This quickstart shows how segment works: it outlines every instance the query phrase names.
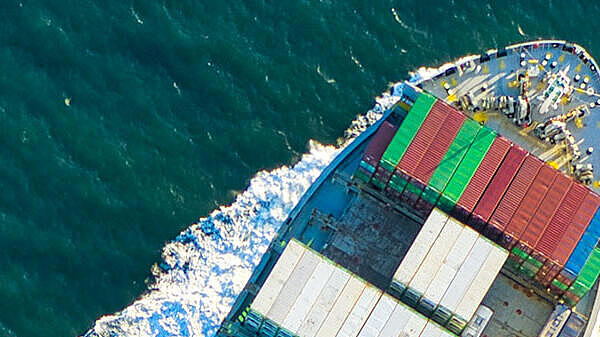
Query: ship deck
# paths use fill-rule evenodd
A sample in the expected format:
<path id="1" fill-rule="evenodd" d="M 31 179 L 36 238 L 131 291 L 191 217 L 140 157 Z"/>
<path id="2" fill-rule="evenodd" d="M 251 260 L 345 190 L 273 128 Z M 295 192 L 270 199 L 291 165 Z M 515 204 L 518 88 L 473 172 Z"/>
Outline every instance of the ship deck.
<path id="1" fill-rule="evenodd" d="M 519 94 L 519 89 L 508 85 L 515 80 L 518 72 L 535 67 L 541 71 L 538 77 L 531 77 L 531 87 L 529 91 L 533 124 L 525 129 L 517 125 L 510 119 L 500 113 L 484 113 L 477 116 L 472 112 L 464 111 L 471 117 L 485 120 L 486 125 L 524 148 L 546 162 L 551 162 L 564 172 L 570 174 L 569 163 L 562 144 L 555 145 L 542 141 L 532 134 L 535 123 L 539 123 L 583 105 L 587 107 L 589 114 L 581 120 L 581 125 L 573 121 L 567 122 L 567 128 L 572 134 L 582 153 L 582 158 L 575 163 L 591 163 L 596 171 L 600 166 L 600 155 L 597 151 L 588 156 L 585 151 L 590 147 L 597 148 L 597 134 L 600 129 L 600 106 L 597 102 L 600 96 L 600 79 L 596 63 L 588 53 L 579 46 L 566 44 L 562 41 L 541 41 L 537 43 L 520 44 L 508 47 L 503 51 L 490 50 L 486 53 L 462 58 L 457 62 L 444 65 L 437 70 L 421 71 L 423 79 L 418 81 L 423 89 L 450 103 L 455 102 L 457 98 L 470 93 L 475 101 L 488 95 L 501 96 L 511 96 L 516 99 Z M 559 104 L 556 110 L 551 108 L 543 115 L 539 111 L 543 86 L 541 81 L 544 71 L 556 73 L 567 68 L 571 86 L 579 86 L 585 78 L 590 78 L 584 91 L 574 90 L 570 101 Z M 600 185 L 597 172 L 593 182 L 589 187 L 600 193 Z M 525 67 L 520 66 L 522 52 L 525 56 Z M 544 68 L 540 65 L 549 55 L 548 63 Z M 475 70 L 467 70 L 470 61 Z M 587 92 L 590 88 L 594 89 L 592 95 Z M 549 66 L 556 61 L 556 67 Z M 579 74 L 579 82 L 574 80 Z"/>

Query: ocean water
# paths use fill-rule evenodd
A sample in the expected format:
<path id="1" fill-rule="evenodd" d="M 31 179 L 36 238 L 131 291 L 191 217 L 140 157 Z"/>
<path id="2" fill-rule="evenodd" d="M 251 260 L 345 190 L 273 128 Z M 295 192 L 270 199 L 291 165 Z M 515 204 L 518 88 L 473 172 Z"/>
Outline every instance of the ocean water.
<path id="1" fill-rule="evenodd" d="M 0 2 L 0 320 L 0 336 L 208 336 L 213 333 L 279 225 L 301 195 L 338 151 L 337 142 L 353 119 L 373 106 L 373 98 L 418 65 L 436 66 L 463 55 L 535 38 L 558 38 L 578 42 L 594 55 L 600 55 L 597 33 L 600 3 L 592 1 L 282 1 L 192 1 L 6 0 Z"/>

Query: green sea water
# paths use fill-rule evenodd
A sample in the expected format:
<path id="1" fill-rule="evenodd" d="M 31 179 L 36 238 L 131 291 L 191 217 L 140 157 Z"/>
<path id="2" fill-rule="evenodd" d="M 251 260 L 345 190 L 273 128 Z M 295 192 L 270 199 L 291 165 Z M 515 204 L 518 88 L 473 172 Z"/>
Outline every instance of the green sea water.
<path id="1" fill-rule="evenodd" d="M 159 262 L 161 247 L 186 227 L 220 205 L 229 204 L 257 171 L 296 162 L 310 139 L 333 144 L 354 117 L 372 106 L 374 96 L 386 89 L 389 82 L 405 79 L 408 71 L 423 65 L 435 66 L 464 55 L 536 38 L 557 38 L 578 42 L 596 56 L 600 55 L 599 25 L 600 3 L 593 1 L 292 1 L 191 1 L 5 0 L 0 3 L 0 336 L 74 336 L 86 332 L 99 316 L 122 309 L 144 292 L 152 263 Z"/>

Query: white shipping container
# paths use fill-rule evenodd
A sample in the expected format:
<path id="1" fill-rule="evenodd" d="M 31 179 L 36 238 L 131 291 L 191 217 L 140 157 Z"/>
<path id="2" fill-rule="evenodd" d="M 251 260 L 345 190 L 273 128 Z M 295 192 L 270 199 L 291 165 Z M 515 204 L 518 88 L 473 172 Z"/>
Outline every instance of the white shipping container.
<path id="1" fill-rule="evenodd" d="M 428 287 L 424 294 L 424 296 L 429 303 L 439 304 L 442 297 L 450 285 L 460 267 L 464 262 L 467 256 L 474 245 L 479 235 L 476 231 L 467 226 L 464 226 L 458 238 L 439 269 L 434 279 Z M 451 217 L 449 221 L 453 220 Z"/>
<path id="2" fill-rule="evenodd" d="M 488 241 L 480 237 L 477 240 L 473 248 L 458 271 L 444 295 L 440 303 L 444 307 L 450 311 L 454 312 L 460 300 L 461 300 L 486 259 L 493 245 Z"/>
<path id="3" fill-rule="evenodd" d="M 333 272 L 323 289 L 316 300 L 313 306 L 300 327 L 297 334 L 306 337 L 314 337 L 323 322 L 347 283 L 351 275 L 339 268 L 334 268 Z"/>
<path id="4" fill-rule="evenodd" d="M 500 271 L 508 256 L 508 252 L 504 249 L 493 244 L 491 250 L 485 261 L 471 284 L 465 295 L 456 308 L 455 314 L 467 321 L 469 321 L 477 309 L 491 285 Z"/>
<path id="5" fill-rule="evenodd" d="M 397 302 L 393 312 L 380 333 L 379 337 L 398 337 L 400 331 L 402 331 L 404 327 L 407 323 L 410 317 L 408 313 L 409 309 L 401 302 Z"/>
<path id="6" fill-rule="evenodd" d="M 366 286 L 366 282 L 351 276 L 346 285 L 322 324 L 316 335 L 318 337 L 334 337 L 346 319 L 348 315 L 361 295 Z"/>
<path id="7" fill-rule="evenodd" d="M 450 218 L 446 223 L 437 239 L 436 239 L 416 273 L 412 280 L 410 281 L 408 286 L 421 294 L 425 293 L 427 288 L 434 278 L 442 263 L 450 251 L 463 229 L 463 225 Z"/>
<path id="8" fill-rule="evenodd" d="M 439 327 L 439 326 L 435 324 L 431 321 L 428 321 L 423 331 L 420 335 L 420 337 L 441 337 L 444 331 L 445 330 Z"/>
<path id="9" fill-rule="evenodd" d="M 375 287 L 369 284 L 368 283 L 363 292 L 346 319 L 335 337 L 356 337 L 371 312 L 377 303 L 382 294 L 382 291 Z"/>
<path id="10" fill-rule="evenodd" d="M 252 309 L 264 315 L 268 313 L 272 305 L 300 259 L 306 250 L 303 246 L 294 240 L 290 240 L 283 252 L 274 266 L 251 306 Z"/>
<path id="11" fill-rule="evenodd" d="M 407 316 L 410 318 L 402 330 L 402 332 L 398 334 L 398 336 L 417 337 L 421 334 L 428 320 L 424 317 L 411 310 L 407 310 Z"/>
<path id="12" fill-rule="evenodd" d="M 436 239 L 439 235 L 447 220 L 448 216 L 435 207 L 426 221 L 420 231 L 395 273 L 393 279 L 396 280 L 405 285 L 409 283 L 418 268 Z"/>
<path id="13" fill-rule="evenodd" d="M 266 316 L 281 326 L 288 312 L 316 267 L 323 259 L 313 252 L 308 250 L 306 251 L 295 268 L 276 299 Z"/>
<path id="14" fill-rule="evenodd" d="M 440 301 L 442 297 L 450 285 L 457 272 L 456 270 L 446 264 L 444 264 L 438 271 L 436 276 L 425 292 L 424 296 L 428 301 L 437 305 Z"/>
<path id="15" fill-rule="evenodd" d="M 387 294 L 384 294 L 379 301 L 369 316 L 367 320 L 360 331 L 358 337 L 377 337 L 389 319 L 393 311 L 396 306 L 397 302 L 394 298 Z"/>
<path id="16" fill-rule="evenodd" d="M 329 278 L 336 267 L 328 261 L 321 259 L 321 261 L 315 269 L 291 308 L 283 322 L 282 326 L 292 332 L 297 333 L 300 326 L 305 319 Z"/>
<path id="17" fill-rule="evenodd" d="M 480 234 L 468 226 L 463 226 L 462 232 L 449 253 L 446 258 L 444 262 L 456 270 L 458 270 L 460 266 L 464 261 L 474 245 L 476 241 Z"/>

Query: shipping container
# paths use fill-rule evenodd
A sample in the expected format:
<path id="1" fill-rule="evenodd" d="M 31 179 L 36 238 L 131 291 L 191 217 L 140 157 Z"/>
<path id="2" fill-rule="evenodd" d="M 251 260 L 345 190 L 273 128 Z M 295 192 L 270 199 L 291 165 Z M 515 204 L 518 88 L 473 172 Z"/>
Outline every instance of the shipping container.
<path id="1" fill-rule="evenodd" d="M 292 305 L 317 266 L 321 262 L 321 258 L 316 254 L 310 251 L 306 251 L 296 266 L 288 279 L 285 283 L 276 299 L 268 312 L 265 316 L 280 325 L 283 323 L 289 309 Z"/>
<path id="2" fill-rule="evenodd" d="M 315 337 L 335 337 L 338 331 L 355 304 L 363 292 L 366 286 L 365 282 L 352 276 L 348 281 L 342 292 L 328 314 L 318 331 Z"/>
<path id="3" fill-rule="evenodd" d="M 296 333 L 301 336 L 312 337 L 315 335 L 341 293 L 350 278 L 350 274 L 339 268 L 335 268 L 331 276 L 328 280 L 306 317 L 306 318 Z"/>
<path id="4" fill-rule="evenodd" d="M 480 269 L 466 291 L 463 297 L 458 304 L 450 321 L 449 326 L 450 330 L 458 334 L 463 330 L 467 323 L 472 317 L 501 269 L 508 256 L 508 252 L 495 244 L 492 244 L 492 248 Z"/>
<path id="5" fill-rule="evenodd" d="M 429 113 L 404 154 L 398 166 L 402 170 L 412 176 L 416 167 L 426 153 L 428 148 L 434 140 L 435 136 L 440 129 L 447 115 L 446 111 L 439 106 L 443 104 L 441 101 L 436 101 L 433 105 Z"/>
<path id="6" fill-rule="evenodd" d="M 451 218 L 448 219 L 441 232 L 429 250 L 412 279 L 408 284 L 408 289 L 404 292 L 403 301 L 413 307 L 416 307 L 418 302 L 427 289 L 430 284 L 433 280 L 443 262 L 461 233 L 464 226 Z"/>
<path id="7" fill-rule="evenodd" d="M 398 127 L 392 124 L 387 121 L 384 121 L 379 128 L 369 143 L 363 155 L 362 160 L 367 163 L 371 165 L 375 169 L 377 167 L 380 160 L 388 145 L 394 136 L 398 128 Z"/>
<path id="8" fill-rule="evenodd" d="M 363 292 L 346 318 L 336 336 L 337 337 L 353 337 L 357 336 L 360 330 L 378 301 L 382 294 L 381 290 L 380 290 L 368 283 Z"/>
<path id="9" fill-rule="evenodd" d="M 462 195 L 492 144 L 496 138 L 496 134 L 488 128 L 482 128 L 480 132 L 477 135 L 473 143 L 469 149 L 450 180 L 447 185 L 440 200 L 440 208 L 449 212 L 452 210 Z"/>
<path id="10" fill-rule="evenodd" d="M 434 97 L 426 93 L 421 93 L 416 100 L 413 106 L 398 129 L 398 130 L 383 154 L 380 163 L 382 167 L 391 172 L 394 170 L 403 156 L 408 146 L 411 142 L 428 114 L 430 109 L 435 101 Z"/>
<path id="11" fill-rule="evenodd" d="M 386 323 L 389 319 L 398 303 L 395 299 L 387 294 L 384 294 L 377 303 L 364 324 L 357 337 L 364 337 L 379 336 Z"/>
<path id="12" fill-rule="evenodd" d="M 463 213 L 461 217 L 458 213 L 456 214 L 462 222 L 466 222 L 468 217 L 474 209 L 485 190 L 503 161 L 511 146 L 511 142 L 505 138 L 498 136 L 495 139 L 474 174 L 457 203 L 457 204 Z"/>
<path id="13" fill-rule="evenodd" d="M 600 237 L 600 215 L 597 211 L 600 204 L 600 199 L 596 193 L 590 191 L 577 211 L 570 224 L 569 229 L 565 234 L 564 240 L 568 242 L 564 246 L 566 251 L 561 257 L 568 256 L 568 260 L 562 260 L 566 269 L 575 275 L 577 275 Z M 563 248 L 563 245 L 558 246 Z"/>
<path id="14" fill-rule="evenodd" d="M 572 179 L 561 173 L 555 171 L 556 175 L 552 184 L 545 194 L 533 217 L 530 221 L 525 232 L 523 234 L 520 239 L 532 248 L 536 246 L 538 242 L 555 213 L 558 207 L 566 195 L 572 182 Z"/>
<path id="15" fill-rule="evenodd" d="M 411 317 L 408 313 L 410 310 L 405 306 L 401 303 L 397 303 L 397 304 L 385 325 L 381 331 L 378 337 L 398 337 L 399 332 L 402 331 L 405 326 Z"/>
<path id="16" fill-rule="evenodd" d="M 534 237 L 538 229 L 528 225 L 542 201 L 546 193 L 556 177 L 557 171 L 549 166 L 544 164 L 540 169 L 512 218 L 506 227 L 505 233 L 519 240 L 523 240 L 522 235 L 530 239 L 528 242 L 534 241 L 538 237 Z M 509 250 L 516 244 L 515 240 L 508 240 L 506 236 L 501 245 Z M 527 244 L 531 248 L 532 244 Z M 542 235 L 540 233 L 536 235 Z"/>
<path id="17" fill-rule="evenodd" d="M 540 159 L 532 155 L 528 155 L 524 160 L 515 177 L 512 181 L 503 197 L 494 212 L 485 231 L 486 236 L 492 238 L 495 242 L 497 237 L 504 231 L 525 195 L 543 163 Z"/>
<path id="18" fill-rule="evenodd" d="M 515 145 L 513 145 L 508 152 L 501 165 L 478 202 L 473 212 L 473 216 L 469 222 L 474 228 L 482 228 L 488 221 L 491 215 L 513 179 L 527 154 L 523 149 Z"/>
<path id="19" fill-rule="evenodd" d="M 354 179 L 357 179 L 367 183 L 370 181 L 373 174 L 367 171 L 363 168 L 362 167 L 358 167 L 354 174 L 353 173 Z"/>
<path id="20" fill-rule="evenodd" d="M 452 316 L 458 304 L 463 297 L 487 258 L 492 248 L 492 243 L 480 236 L 464 261 L 441 300 L 432 317 L 438 323 L 445 326 Z"/>
<path id="21" fill-rule="evenodd" d="M 448 108 L 447 116 L 439 131 L 436 135 L 431 145 L 427 150 L 427 155 L 423 157 L 416 167 L 414 173 L 414 177 L 425 183 L 428 183 L 431 177 L 446 154 L 449 148 L 459 131 L 466 117 L 454 109 Z"/>
<path id="22" fill-rule="evenodd" d="M 425 291 L 417 307 L 418 311 L 422 312 L 425 316 L 430 316 L 449 286 L 458 270 L 466 258 L 479 236 L 477 232 L 470 228 L 463 225 L 459 236 L 454 243 L 452 247 L 442 262 L 434 278 Z M 456 220 L 449 218 L 448 223 Z M 440 235 L 440 238 L 444 236 Z"/>
<path id="23" fill-rule="evenodd" d="M 453 334 L 449 332 L 445 329 L 434 322 L 430 320 L 429 320 L 426 325 L 419 337 L 450 337 L 454 336 Z"/>
<path id="24" fill-rule="evenodd" d="M 424 328 L 428 321 L 428 320 L 416 312 L 409 309 L 407 312 L 409 319 L 407 323 L 402 330 L 397 336 L 420 336 Z"/>
<path id="25" fill-rule="evenodd" d="M 446 214 L 436 209 L 435 208 L 431 214 L 425 222 L 417 236 L 394 274 L 392 286 L 396 292 L 402 293 L 418 269 L 425 258 L 434 242 L 438 237 L 448 218 Z"/>
<path id="26" fill-rule="evenodd" d="M 480 124 L 471 119 L 464 120 L 464 122 L 458 133 L 455 137 L 448 150 L 431 177 L 427 185 L 440 194 L 445 190 L 446 186 L 465 155 L 474 141 L 477 135 L 482 128 Z"/>
<path id="27" fill-rule="evenodd" d="M 535 249 L 551 259 L 551 260 L 555 262 L 553 253 L 555 249 L 563 250 L 563 248 L 557 248 L 561 238 L 565 232 L 569 223 L 574 216 L 579 206 L 588 192 L 587 188 L 579 183 L 573 182 L 566 196 L 561 203 L 558 208 L 548 227 L 537 244 Z"/>
<path id="28" fill-rule="evenodd" d="M 567 291 L 572 293 L 580 298 L 584 296 L 589 292 L 596 281 L 600 272 L 600 248 L 594 248 L 593 250 L 576 279 Z"/>
<path id="29" fill-rule="evenodd" d="M 294 270 L 294 269 L 304 254 L 305 250 L 304 247 L 294 240 L 290 240 L 274 267 L 272 269 L 252 304 L 252 309 L 263 315 L 266 315 L 275 301 L 284 285 Z"/>
<path id="30" fill-rule="evenodd" d="M 325 260 L 321 260 L 302 289 L 302 290 L 289 310 L 281 325 L 290 331 L 296 333 L 307 316 L 311 308 L 315 302 L 332 273 L 336 267 L 331 263 Z"/>

